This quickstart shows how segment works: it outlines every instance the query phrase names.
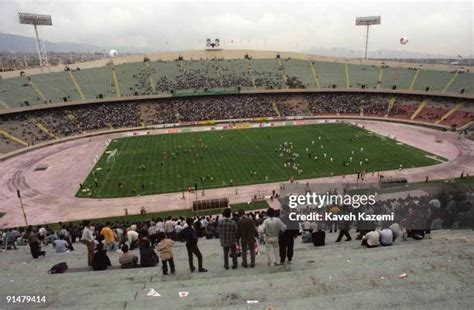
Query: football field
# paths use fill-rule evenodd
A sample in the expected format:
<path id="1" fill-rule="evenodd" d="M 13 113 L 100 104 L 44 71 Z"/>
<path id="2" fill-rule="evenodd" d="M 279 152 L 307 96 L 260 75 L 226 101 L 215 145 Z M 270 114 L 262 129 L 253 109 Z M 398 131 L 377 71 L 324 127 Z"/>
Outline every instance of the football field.
<path id="1" fill-rule="evenodd" d="M 319 124 L 315 125 L 272 127 L 253 129 L 245 129 L 138 136 L 116 139 L 111 142 L 85 181 L 81 190 L 77 193 L 77 197 L 88 197 L 107 198 L 157 194 L 162 193 L 184 191 L 197 185 L 198 190 L 214 188 L 284 181 L 295 179 L 305 179 L 327 176 L 396 169 L 400 167 L 407 168 L 436 164 L 440 162 L 423 151 L 348 124 Z"/>

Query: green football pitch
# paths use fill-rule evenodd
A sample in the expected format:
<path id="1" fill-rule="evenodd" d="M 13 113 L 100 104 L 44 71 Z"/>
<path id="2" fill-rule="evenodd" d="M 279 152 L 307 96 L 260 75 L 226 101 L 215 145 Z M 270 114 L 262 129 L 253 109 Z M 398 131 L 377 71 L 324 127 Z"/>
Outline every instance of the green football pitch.
<path id="1" fill-rule="evenodd" d="M 313 125 L 257 128 L 171 134 L 138 136 L 116 139 L 111 142 L 83 184 L 76 196 L 103 198 L 135 196 L 184 191 L 197 184 L 198 190 L 214 188 L 274 182 L 295 179 L 305 179 L 336 175 L 353 174 L 362 171 L 370 172 L 404 168 L 432 165 L 440 162 L 433 156 L 423 151 L 348 124 L 318 124 Z"/>

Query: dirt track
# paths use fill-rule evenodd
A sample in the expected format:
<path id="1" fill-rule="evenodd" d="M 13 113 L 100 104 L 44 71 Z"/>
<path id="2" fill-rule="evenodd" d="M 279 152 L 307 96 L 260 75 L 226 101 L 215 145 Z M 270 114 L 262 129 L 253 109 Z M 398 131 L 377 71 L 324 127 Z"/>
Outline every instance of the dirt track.
<path id="1" fill-rule="evenodd" d="M 150 212 L 189 208 L 196 196 L 187 192 L 183 200 L 182 193 L 174 193 L 140 197 L 109 199 L 87 199 L 74 197 L 79 185 L 85 178 L 94 165 L 94 157 L 101 154 L 105 149 L 107 139 L 124 136 L 123 134 L 116 133 L 88 138 L 83 138 L 34 150 L 0 162 L 0 211 L 7 214 L 0 219 L 0 227 L 11 227 L 25 224 L 23 218 L 16 193 L 17 188 L 21 190 L 23 201 L 29 224 L 63 221 L 123 215 L 123 208 L 128 208 L 130 214 L 137 213 L 142 205 Z M 403 124 L 374 121 L 356 121 L 358 125 L 363 125 L 369 130 L 386 135 L 395 136 L 399 141 L 425 150 L 450 160 L 433 166 L 383 172 L 387 176 L 405 177 L 410 181 L 423 181 L 428 174 L 431 180 L 458 177 L 462 171 L 470 175 L 474 175 L 474 141 L 459 139 L 457 134 Z M 279 188 L 279 183 L 262 184 L 238 187 L 237 192 L 235 187 L 218 189 L 206 190 L 204 198 L 200 191 L 197 198 L 204 199 L 215 197 L 228 197 L 231 203 L 247 202 L 255 195 L 264 196 Z M 344 179 L 340 176 L 314 179 L 312 183 L 338 183 L 356 179 L 352 174 Z M 34 171 L 41 164 L 49 167 L 42 171 Z M 375 177 L 368 176 L 364 182 L 376 181 Z M 164 130 L 155 130 L 157 134 Z"/>

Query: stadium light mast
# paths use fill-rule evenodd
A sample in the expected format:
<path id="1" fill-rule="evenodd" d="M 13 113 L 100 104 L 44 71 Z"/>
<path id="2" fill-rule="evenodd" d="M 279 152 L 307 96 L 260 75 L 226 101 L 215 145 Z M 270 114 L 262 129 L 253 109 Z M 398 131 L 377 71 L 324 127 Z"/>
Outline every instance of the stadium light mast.
<path id="1" fill-rule="evenodd" d="M 367 28 L 366 32 L 365 47 L 365 51 L 364 58 L 367 59 L 368 42 L 369 34 L 369 27 L 373 25 L 380 25 L 381 23 L 381 17 L 379 16 L 370 16 L 366 17 L 356 17 L 356 26 L 366 26 Z"/>
<path id="2" fill-rule="evenodd" d="M 52 26 L 52 20 L 51 15 L 32 14 L 28 13 L 19 13 L 19 20 L 21 24 L 33 25 L 34 27 L 36 38 L 37 48 L 40 65 L 41 67 L 48 66 L 49 64 L 45 47 L 44 42 L 40 39 L 38 30 L 38 26 Z"/>

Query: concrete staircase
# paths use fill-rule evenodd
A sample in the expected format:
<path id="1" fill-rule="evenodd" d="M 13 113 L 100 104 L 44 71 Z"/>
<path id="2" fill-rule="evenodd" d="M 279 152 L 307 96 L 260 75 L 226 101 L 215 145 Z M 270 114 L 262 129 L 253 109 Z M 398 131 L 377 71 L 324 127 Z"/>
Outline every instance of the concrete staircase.
<path id="1" fill-rule="evenodd" d="M 361 247 L 359 241 L 334 243 L 337 233 L 328 234 L 325 247 L 316 248 L 311 244 L 302 244 L 299 237 L 295 242 L 295 254 L 291 265 L 267 267 L 264 246 L 260 247 L 256 268 L 251 269 L 223 270 L 222 250 L 217 240 L 200 240 L 199 244 L 208 273 L 189 273 L 186 251 L 183 243 L 174 244 L 174 253 L 177 271 L 175 275 L 162 276 L 160 267 L 129 270 L 113 270 L 98 272 L 70 272 L 60 275 L 48 275 L 47 270 L 56 263 L 66 261 L 71 269 L 85 268 L 86 254 L 83 244 L 75 244 L 76 251 L 66 254 L 57 254 L 48 246 L 46 257 L 33 261 L 26 247 L 0 254 L 0 283 L 3 295 L 47 295 L 47 307 L 67 309 L 102 309 L 106 308 L 125 309 L 183 309 L 187 308 L 216 309 L 264 309 L 271 305 L 275 309 L 356 308 L 361 309 L 390 307 L 405 308 L 469 308 L 474 300 L 472 293 L 474 278 L 472 271 L 474 255 L 474 233 L 470 231 L 433 231 L 433 238 L 421 241 L 397 241 L 393 246 L 368 249 Z M 108 253 L 113 265 L 118 265 L 119 253 Z M 146 296 L 154 288 L 162 297 Z M 179 292 L 189 292 L 186 298 L 177 297 Z M 397 278 L 402 273 L 408 274 L 406 279 Z M 1 299 L 0 308 L 5 308 L 5 300 Z M 247 300 L 258 300 L 256 304 L 248 304 Z"/>

